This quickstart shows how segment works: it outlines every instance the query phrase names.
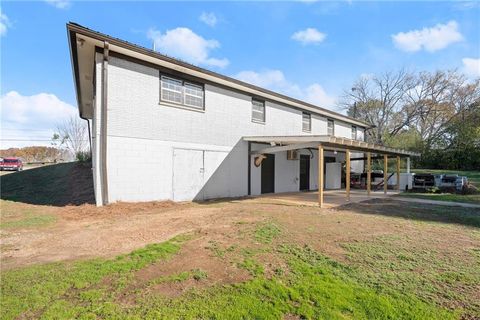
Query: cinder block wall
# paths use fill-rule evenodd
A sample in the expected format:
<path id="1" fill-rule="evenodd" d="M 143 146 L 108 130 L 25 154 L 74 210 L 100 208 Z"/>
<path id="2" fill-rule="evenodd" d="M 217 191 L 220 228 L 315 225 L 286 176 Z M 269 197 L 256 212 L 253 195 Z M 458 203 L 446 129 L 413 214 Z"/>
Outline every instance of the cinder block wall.
<path id="1" fill-rule="evenodd" d="M 204 151 L 205 184 L 194 199 L 242 196 L 248 193 L 248 144 L 240 139 L 244 136 L 259 135 L 298 135 L 309 134 L 302 131 L 302 111 L 266 101 L 266 120 L 265 124 L 251 122 L 251 96 L 208 84 L 205 85 L 205 111 L 193 111 L 160 104 L 160 87 L 159 70 L 151 67 L 114 57 L 109 60 L 108 78 L 108 160 L 109 201 L 141 201 L 175 199 L 192 200 L 183 198 L 174 192 L 174 149 L 178 148 Z M 285 153 L 285 161 L 279 160 L 276 164 L 278 187 L 277 192 L 298 190 L 298 183 L 292 183 L 298 173 L 298 161 L 287 161 Z M 318 115 L 312 115 L 312 134 L 327 134 L 327 119 Z M 335 121 L 335 135 L 351 138 L 351 124 Z M 311 161 L 311 176 L 310 180 L 312 189 L 316 189 L 316 161 Z M 100 69 L 101 56 L 97 54 L 97 96 L 101 93 Z M 252 170 L 252 194 L 256 194 L 256 190 L 260 188 L 260 184 Z M 96 103 L 95 116 L 99 114 L 100 103 Z M 99 137 L 98 131 L 94 136 L 98 141 Z M 358 134 L 364 134 L 359 127 Z M 99 123 L 98 117 L 94 122 Z"/>

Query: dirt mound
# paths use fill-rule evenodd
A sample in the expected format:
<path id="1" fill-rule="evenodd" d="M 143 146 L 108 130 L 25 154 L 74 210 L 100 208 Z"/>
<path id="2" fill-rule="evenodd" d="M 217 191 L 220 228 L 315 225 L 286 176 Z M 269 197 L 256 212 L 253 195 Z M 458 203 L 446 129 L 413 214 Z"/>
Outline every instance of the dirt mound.
<path id="1" fill-rule="evenodd" d="M 37 168 L 23 171 L 7 175 L 1 176 L 1 199 L 33 204 L 58 206 L 73 205 L 91 204 L 95 203 L 93 185 L 93 178 L 90 163 L 70 162 L 72 163 L 64 163 Z"/>

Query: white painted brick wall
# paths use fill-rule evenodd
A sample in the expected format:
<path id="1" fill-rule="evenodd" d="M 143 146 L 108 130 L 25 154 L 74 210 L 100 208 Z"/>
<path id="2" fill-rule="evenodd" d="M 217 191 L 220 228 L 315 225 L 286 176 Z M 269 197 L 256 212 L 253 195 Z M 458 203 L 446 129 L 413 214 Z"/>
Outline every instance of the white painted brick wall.
<path id="1" fill-rule="evenodd" d="M 206 198 L 224 196 L 226 197 L 247 195 L 247 174 L 248 166 L 247 143 L 241 140 L 242 136 L 259 135 L 298 135 L 307 134 L 302 131 L 302 111 L 266 101 L 266 124 L 259 124 L 251 121 L 251 97 L 243 94 L 212 85 L 205 85 L 205 112 L 198 112 L 159 104 L 160 89 L 159 70 L 111 56 L 109 63 L 108 88 L 108 163 L 109 201 L 140 201 L 172 199 L 173 148 L 188 147 L 204 150 L 221 151 L 230 153 L 218 169 L 213 172 L 202 190 L 202 196 Z M 298 190 L 298 181 L 299 161 L 286 161 L 286 155 L 281 154 L 276 162 L 276 188 L 278 192 Z M 312 115 L 312 134 L 327 134 L 327 120 L 319 115 Z M 338 136 L 351 137 L 350 125 L 336 122 L 335 131 Z M 257 175 L 257 169 L 252 164 L 252 194 L 258 193 L 260 186 Z M 316 187 L 317 161 L 311 160 L 311 185 Z M 101 82 L 98 78 L 102 67 L 97 63 L 97 94 L 100 98 Z M 94 138 L 99 139 L 98 131 Z M 97 103 L 97 112 L 101 104 Z"/>

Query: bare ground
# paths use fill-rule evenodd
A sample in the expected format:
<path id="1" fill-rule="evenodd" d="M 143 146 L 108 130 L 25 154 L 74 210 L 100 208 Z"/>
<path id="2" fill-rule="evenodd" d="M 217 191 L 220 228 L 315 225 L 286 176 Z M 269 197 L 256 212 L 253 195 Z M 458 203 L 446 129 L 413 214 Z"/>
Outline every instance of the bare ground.
<path id="1" fill-rule="evenodd" d="M 255 199 L 245 199 L 198 203 L 153 202 L 145 203 L 118 203 L 100 208 L 90 204 L 60 207 L 30 204 L 1 200 L 0 256 L 2 270 L 13 269 L 33 264 L 101 257 L 112 257 L 143 247 L 148 244 L 162 242 L 180 234 L 193 234 L 192 238 L 183 245 L 179 254 L 146 267 L 136 272 L 133 281 L 125 290 L 121 303 L 134 304 L 131 292 L 139 290 L 145 292 L 153 291 L 165 296 L 178 296 L 188 291 L 213 286 L 239 283 L 253 278 L 247 269 L 239 267 L 246 255 L 240 250 L 258 250 L 256 256 L 268 278 L 278 270 L 288 270 L 285 262 L 272 252 L 264 251 L 265 245 L 255 240 L 255 232 L 261 226 L 274 223 L 281 229 L 281 236 L 275 242 L 308 246 L 337 261 L 367 269 L 371 267 L 372 260 L 362 260 L 363 253 L 353 260 L 346 246 L 351 245 L 378 244 L 379 239 L 390 239 L 399 252 L 415 252 L 420 262 L 432 255 L 440 262 L 432 264 L 433 274 L 440 274 L 460 261 L 459 272 L 467 265 L 474 266 L 479 264 L 480 240 L 479 222 L 468 218 L 480 216 L 480 209 L 450 208 L 440 215 L 420 204 L 408 204 L 388 199 L 370 201 L 342 206 L 335 209 L 321 209 L 317 207 L 294 205 L 264 197 Z M 451 289 L 465 298 L 452 299 L 446 296 L 441 303 L 450 308 L 462 307 L 476 309 L 464 304 L 471 304 L 479 298 L 480 284 Z M 189 272 L 189 277 L 180 281 L 171 281 L 171 277 Z M 199 270 L 206 276 L 196 279 L 190 275 Z M 424 270 L 409 270 L 422 276 Z M 464 210 L 458 215 L 450 215 L 456 210 Z"/>
<path id="2" fill-rule="evenodd" d="M 394 234 L 416 239 L 447 251 L 478 246 L 478 241 L 462 228 L 439 228 L 426 224 L 419 227 L 419 221 L 402 218 L 405 206 L 401 203 L 390 200 L 368 202 L 334 209 L 323 209 L 277 203 L 264 198 L 217 202 L 195 203 L 151 202 L 147 203 L 118 203 L 100 208 L 90 205 L 58 207 L 34 205 L 2 201 L 2 221 L 19 219 L 19 212 L 33 212 L 38 215 L 53 215 L 57 220 L 50 225 L 37 228 L 1 228 L 1 253 L 2 267 L 7 269 L 33 264 L 92 257 L 112 257 L 122 253 L 126 253 L 150 243 L 162 242 L 180 234 L 196 232 L 202 236 L 196 241 L 217 242 L 225 246 L 234 244 L 241 240 L 233 235 L 253 224 L 263 221 L 275 220 L 283 227 L 285 239 L 304 245 L 308 245 L 336 259 L 344 260 L 346 254 L 341 244 L 368 240 L 384 235 Z M 379 213 L 388 203 L 388 213 Z M 196 251 L 192 250 L 191 260 L 196 260 Z"/>

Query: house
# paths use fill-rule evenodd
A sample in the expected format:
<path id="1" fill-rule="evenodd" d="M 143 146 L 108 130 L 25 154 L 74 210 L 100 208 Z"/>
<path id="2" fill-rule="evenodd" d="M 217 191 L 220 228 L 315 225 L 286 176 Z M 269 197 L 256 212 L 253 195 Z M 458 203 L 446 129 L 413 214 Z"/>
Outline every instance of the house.
<path id="1" fill-rule="evenodd" d="M 364 143 L 365 130 L 371 128 L 368 123 L 210 71 L 192 65 L 110 36 L 89 29 L 74 23 L 68 23 L 67 28 L 78 105 L 80 116 L 88 122 L 91 135 L 92 165 L 96 203 L 100 205 L 117 201 L 186 200 L 197 200 L 319 189 L 322 201 L 324 188 L 342 188 L 342 163 L 347 162 L 347 181 L 351 171 L 364 172 L 364 154 L 371 152 L 388 156 L 412 156 L 409 152 Z M 324 174 L 317 169 L 324 168 Z"/>

